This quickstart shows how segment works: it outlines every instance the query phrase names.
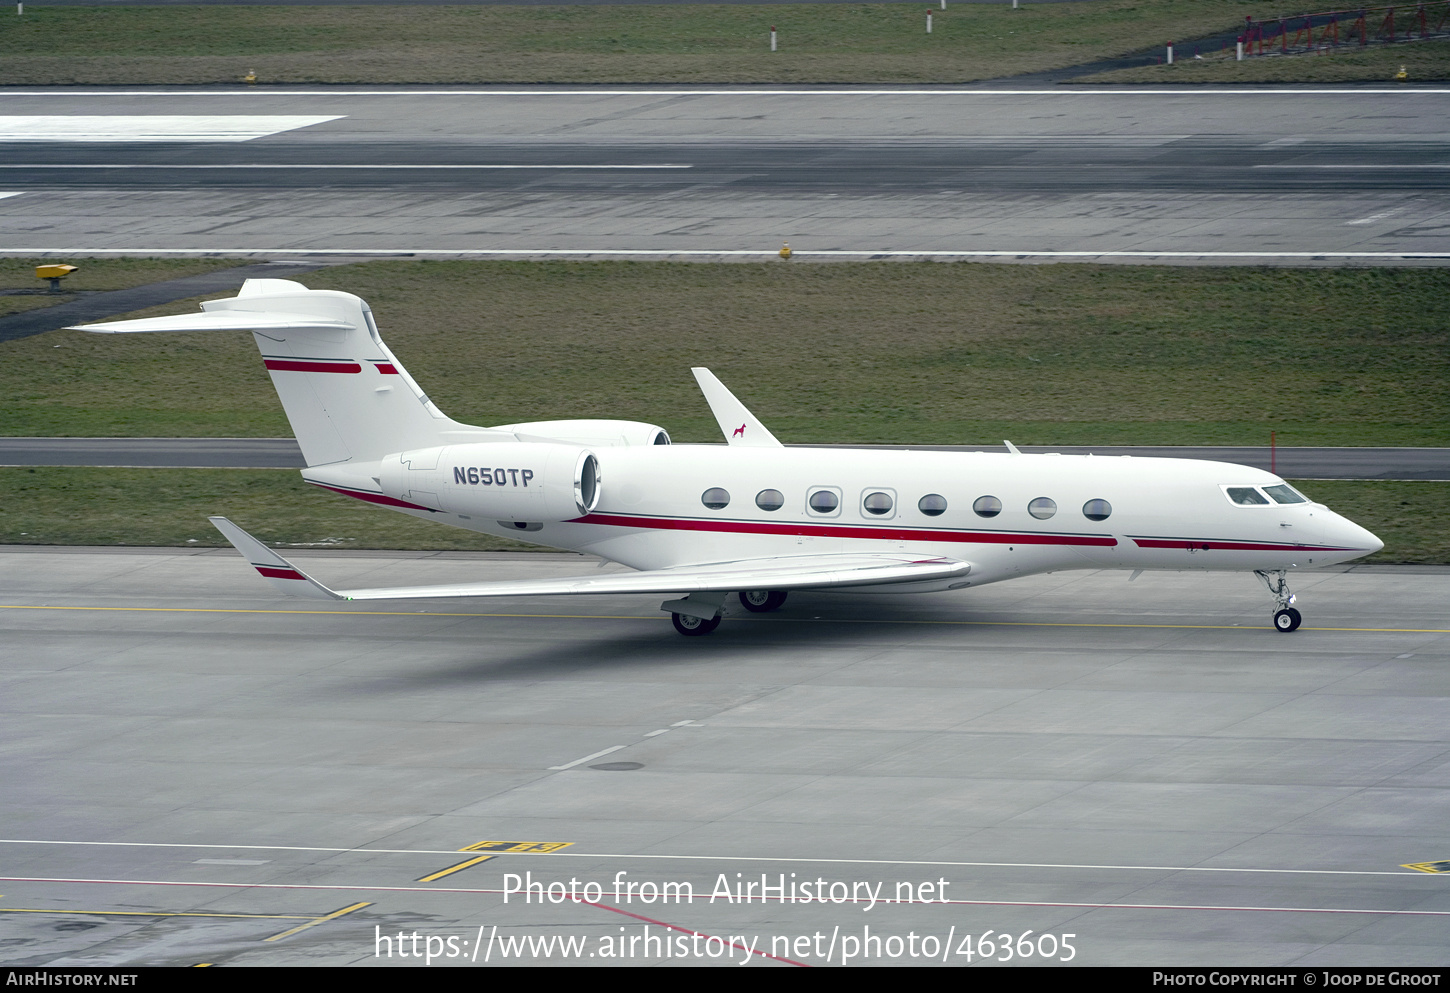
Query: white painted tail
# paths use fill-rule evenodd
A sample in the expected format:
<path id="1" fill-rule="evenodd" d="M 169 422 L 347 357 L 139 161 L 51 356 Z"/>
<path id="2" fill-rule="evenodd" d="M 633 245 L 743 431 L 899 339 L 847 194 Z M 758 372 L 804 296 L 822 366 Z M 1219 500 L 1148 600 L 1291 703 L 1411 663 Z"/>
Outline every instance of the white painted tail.
<path id="1" fill-rule="evenodd" d="M 215 330 L 251 330 L 308 466 L 373 461 L 393 453 L 470 441 L 515 440 L 512 435 L 454 422 L 433 404 L 383 343 L 368 305 L 356 295 L 338 291 L 310 290 L 298 282 L 279 279 L 249 279 L 235 298 L 203 302 L 203 314 L 82 326 L 79 330 L 103 333 Z"/>

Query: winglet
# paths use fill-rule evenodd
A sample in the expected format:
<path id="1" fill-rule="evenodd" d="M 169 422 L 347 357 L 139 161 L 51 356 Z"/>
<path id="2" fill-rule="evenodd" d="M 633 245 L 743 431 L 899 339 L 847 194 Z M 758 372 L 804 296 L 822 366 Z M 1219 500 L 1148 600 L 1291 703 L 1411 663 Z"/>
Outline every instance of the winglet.
<path id="1" fill-rule="evenodd" d="M 276 590 L 289 595 L 335 600 L 346 599 L 306 575 L 263 543 L 224 517 L 214 516 L 208 519 L 241 554 Z"/>
<path id="2" fill-rule="evenodd" d="M 1004 440 L 1004 444 L 1009 451 L 1010 454 L 1014 455 L 1018 455 L 1022 454 L 1014 444 L 1009 440 Z"/>
<path id="3" fill-rule="evenodd" d="M 693 373 L 728 443 L 735 446 L 779 448 L 783 446 L 747 408 L 706 368 L 691 368 Z"/>

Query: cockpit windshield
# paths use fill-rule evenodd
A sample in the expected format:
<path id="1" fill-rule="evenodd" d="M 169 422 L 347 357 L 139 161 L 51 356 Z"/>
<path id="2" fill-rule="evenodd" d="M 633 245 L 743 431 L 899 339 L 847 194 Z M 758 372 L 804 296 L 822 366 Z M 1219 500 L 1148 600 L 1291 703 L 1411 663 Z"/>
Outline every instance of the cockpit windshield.
<path id="1" fill-rule="evenodd" d="M 1245 507 L 1302 504 L 1310 502 L 1305 496 L 1287 484 L 1280 484 L 1259 487 L 1222 485 L 1221 488 L 1230 501 L 1237 505 Z"/>
<path id="2" fill-rule="evenodd" d="M 1225 490 L 1230 500 L 1237 504 L 1245 506 L 1268 505 L 1270 501 L 1254 487 L 1245 487 L 1227 486 Z"/>
<path id="3" fill-rule="evenodd" d="M 1277 485 L 1264 487 L 1264 491 L 1278 504 L 1295 504 L 1308 502 L 1307 498 L 1286 484 Z"/>

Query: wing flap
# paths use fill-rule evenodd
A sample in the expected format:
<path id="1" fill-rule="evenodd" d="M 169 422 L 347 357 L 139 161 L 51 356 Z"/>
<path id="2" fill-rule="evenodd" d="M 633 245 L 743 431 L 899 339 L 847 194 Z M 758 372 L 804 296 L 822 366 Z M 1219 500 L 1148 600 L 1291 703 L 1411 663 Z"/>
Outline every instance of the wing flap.
<path id="1" fill-rule="evenodd" d="M 368 600 L 600 594 L 729 592 L 758 589 L 788 590 L 880 586 L 966 577 L 971 564 L 956 559 L 914 556 L 907 552 L 789 556 L 628 573 L 548 579 L 429 586 L 332 590 L 307 576 L 282 557 L 224 517 L 212 517 L 212 522 L 274 587 L 289 594 L 335 599 Z"/>

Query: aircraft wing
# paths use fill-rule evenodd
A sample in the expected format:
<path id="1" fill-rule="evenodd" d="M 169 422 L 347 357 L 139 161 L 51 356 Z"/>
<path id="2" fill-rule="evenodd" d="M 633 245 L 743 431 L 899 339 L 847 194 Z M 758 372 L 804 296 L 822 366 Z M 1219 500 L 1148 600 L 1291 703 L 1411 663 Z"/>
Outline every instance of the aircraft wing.
<path id="1" fill-rule="evenodd" d="M 579 594 L 728 592 L 763 589 L 782 590 L 837 588 L 912 583 L 966 576 L 971 569 L 968 562 L 948 558 L 916 556 L 906 552 L 784 556 L 610 575 L 414 587 L 331 590 L 302 572 L 273 550 L 224 517 L 210 517 L 213 524 L 273 587 L 288 594 L 335 600 L 370 600 Z"/>

